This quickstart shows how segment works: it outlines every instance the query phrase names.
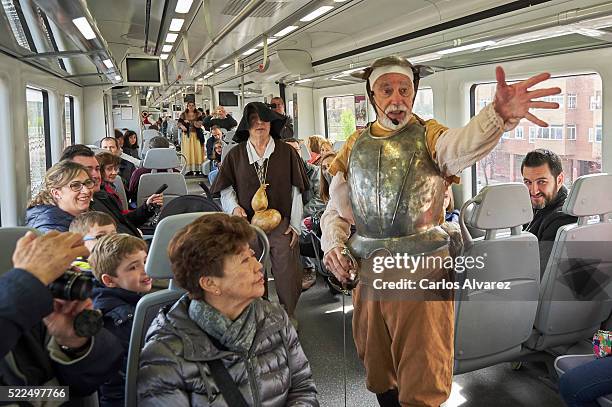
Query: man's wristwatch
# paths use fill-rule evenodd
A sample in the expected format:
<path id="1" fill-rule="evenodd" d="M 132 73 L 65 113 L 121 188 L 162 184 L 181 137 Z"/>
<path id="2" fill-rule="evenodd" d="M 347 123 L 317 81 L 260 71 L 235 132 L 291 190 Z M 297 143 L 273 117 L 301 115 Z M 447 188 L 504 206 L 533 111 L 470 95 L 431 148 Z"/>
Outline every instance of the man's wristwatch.
<path id="1" fill-rule="evenodd" d="M 77 348 L 72 348 L 64 345 L 60 345 L 60 348 L 64 354 L 65 354 L 72 359 L 77 359 L 85 355 L 91 345 L 91 339 L 89 339 L 85 344 Z"/>

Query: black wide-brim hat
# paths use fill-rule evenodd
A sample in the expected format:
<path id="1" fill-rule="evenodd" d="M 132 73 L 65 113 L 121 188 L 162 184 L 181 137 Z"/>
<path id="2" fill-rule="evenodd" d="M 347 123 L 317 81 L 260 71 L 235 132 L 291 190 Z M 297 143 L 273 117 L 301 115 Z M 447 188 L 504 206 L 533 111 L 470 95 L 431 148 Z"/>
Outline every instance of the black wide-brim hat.
<path id="1" fill-rule="evenodd" d="M 265 104 L 261 102 L 251 102 L 246 105 L 244 109 L 242 118 L 238 126 L 235 134 L 233 138 L 234 141 L 239 143 L 248 140 L 249 136 L 249 116 L 254 113 L 256 113 L 262 121 L 271 123 L 270 128 L 270 134 L 272 138 L 279 139 L 287 118 L 273 111 Z"/>

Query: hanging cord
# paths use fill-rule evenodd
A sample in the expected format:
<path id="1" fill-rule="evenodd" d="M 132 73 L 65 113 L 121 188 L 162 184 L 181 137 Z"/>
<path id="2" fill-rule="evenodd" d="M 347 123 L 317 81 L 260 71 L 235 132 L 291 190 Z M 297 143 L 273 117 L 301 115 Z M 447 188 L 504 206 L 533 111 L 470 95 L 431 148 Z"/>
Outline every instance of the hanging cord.
<path id="1" fill-rule="evenodd" d="M 262 165 L 259 165 L 256 161 L 254 164 L 257 175 L 261 185 L 265 184 L 267 176 L 268 164 L 268 159 L 265 159 Z"/>
<path id="2" fill-rule="evenodd" d="M 346 355 L 346 324 L 345 303 L 345 299 L 346 295 L 342 292 L 342 307 L 343 339 L 343 374 L 344 396 L 344 407 L 347 407 L 347 378 Z"/>

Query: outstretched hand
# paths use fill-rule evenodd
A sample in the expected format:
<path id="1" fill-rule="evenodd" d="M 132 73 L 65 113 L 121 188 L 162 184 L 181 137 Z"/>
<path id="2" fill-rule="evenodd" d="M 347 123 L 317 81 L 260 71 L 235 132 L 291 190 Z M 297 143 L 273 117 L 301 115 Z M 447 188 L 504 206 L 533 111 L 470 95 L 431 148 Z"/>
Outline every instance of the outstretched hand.
<path id="1" fill-rule="evenodd" d="M 506 84 L 504 71 L 499 65 L 496 69 L 497 88 L 493 103 L 495 111 L 505 122 L 513 127 L 517 125 L 520 120 L 524 118 L 541 127 L 548 127 L 548 124 L 529 112 L 529 108 L 546 109 L 555 109 L 559 108 L 559 103 L 534 100 L 533 99 L 554 95 L 561 93 L 561 89 L 557 87 L 541 89 L 530 91 L 528 89 L 533 86 L 550 78 L 550 73 L 542 73 L 534 76 L 526 80 L 510 85 Z"/>

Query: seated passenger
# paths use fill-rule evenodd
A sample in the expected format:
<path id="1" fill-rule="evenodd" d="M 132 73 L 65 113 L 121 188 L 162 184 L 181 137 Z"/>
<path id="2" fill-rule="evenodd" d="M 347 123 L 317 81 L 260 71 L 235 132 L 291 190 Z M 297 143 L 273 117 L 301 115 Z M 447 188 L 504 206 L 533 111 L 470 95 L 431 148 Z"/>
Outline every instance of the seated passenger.
<path id="1" fill-rule="evenodd" d="M 223 146 L 223 142 L 221 140 L 217 140 L 214 144 L 213 154 L 212 158 L 209 162 L 210 167 L 210 171 L 208 175 L 209 182 L 212 184 L 218 174 L 221 164 L 221 158 Z"/>
<path id="2" fill-rule="evenodd" d="M 135 158 L 140 159 L 139 154 L 138 137 L 135 131 L 130 130 L 125 131 L 125 140 L 124 144 L 122 148 L 123 152 Z"/>
<path id="3" fill-rule="evenodd" d="M 304 204 L 303 217 L 305 219 L 311 217 L 313 213 L 319 210 L 324 209 L 325 205 L 320 199 L 319 188 L 320 168 L 303 160 L 305 172 L 309 180 L 309 188 L 302 196 L 302 200 Z M 316 281 L 315 263 L 308 257 L 301 255 L 302 266 L 304 270 L 302 280 L 302 290 L 305 291 L 314 285 Z M 299 141 L 293 138 L 286 138 L 282 140 L 292 146 L 301 157 L 300 145 Z M 308 232 L 303 221 L 299 241 L 305 243 L 309 241 Z"/>
<path id="4" fill-rule="evenodd" d="M 569 370 L 559 378 L 559 391 L 564 401 L 568 407 L 599 407 L 600 405 L 596 400 L 600 397 L 602 397 L 612 393 L 612 357 L 608 356 L 603 358 L 595 358 L 590 362 L 581 365 Z"/>
<path id="5" fill-rule="evenodd" d="M 215 110 L 212 116 L 204 118 L 203 125 L 206 130 L 211 130 L 212 126 L 216 125 L 229 131 L 236 127 L 238 123 L 236 121 L 230 114 L 226 112 L 225 108 L 222 106 L 218 106 Z"/>
<path id="6" fill-rule="evenodd" d="M 326 139 L 319 135 L 312 135 L 307 138 L 306 144 L 310 152 L 310 160 L 307 161 L 312 164 L 318 160 L 321 155 L 320 145 L 322 141 Z"/>
<path id="7" fill-rule="evenodd" d="M 156 206 L 163 205 L 163 194 L 154 194 L 147 199 L 146 203 L 135 210 L 123 216 L 121 207 L 117 205 L 116 201 L 105 192 L 100 190 L 101 180 L 100 167 L 92 150 L 86 146 L 78 144 L 65 148 L 60 159 L 76 162 L 83 165 L 87 170 L 91 178 L 94 182 L 93 191 L 93 199 L 90 206 L 91 209 L 103 212 L 112 216 L 117 225 L 117 230 L 121 233 L 127 233 L 137 237 L 142 236 L 137 227 L 143 225 L 154 215 Z"/>
<path id="8" fill-rule="evenodd" d="M 135 198 L 137 195 L 138 187 L 140 179 L 143 174 L 147 174 L 152 172 L 152 169 L 142 167 L 135 170 L 129 180 L 129 186 L 128 190 L 130 195 Z M 169 148 L 170 146 L 169 141 L 165 138 L 161 136 L 157 136 L 149 139 L 149 150 L 159 148 Z M 158 170 L 158 172 L 166 172 L 166 170 Z"/>
<path id="9" fill-rule="evenodd" d="M 459 219 L 460 211 L 454 208 L 454 198 L 452 190 L 452 186 L 449 186 L 445 192 L 444 197 L 444 203 L 443 205 L 445 209 L 445 221 L 448 222 L 459 223 Z"/>
<path id="10" fill-rule="evenodd" d="M 112 234 L 101 238 L 89 257 L 98 284 L 94 290 L 93 302 L 95 308 L 101 310 L 104 316 L 104 327 L 118 338 L 121 343 L 123 352 L 123 367 L 99 388 L 99 393 L 100 406 L 124 406 L 124 390 L 128 351 L 135 308 L 142 294 L 149 292 L 152 286 L 152 279 L 145 274 L 146 248 L 146 243 L 142 240 L 126 234 Z"/>
<path id="11" fill-rule="evenodd" d="M 245 219 L 225 214 L 212 214 L 201 217 L 178 232 L 169 246 L 170 263 L 176 282 L 189 292 L 170 308 L 162 309 L 148 331 L 144 348 L 141 355 L 138 382 L 139 406 L 193 406 L 228 405 L 229 395 L 220 390 L 218 369 L 230 376 L 235 395 L 244 399 L 248 406 L 319 406 L 309 364 L 287 315 L 280 306 L 261 299 L 265 288 L 262 267 L 248 245 L 256 235 Z"/>
<path id="12" fill-rule="evenodd" d="M 116 201 L 117 205 L 123 209 L 123 205 L 121 199 L 118 194 L 114 183 L 119 172 L 120 158 L 108 152 L 101 152 L 95 155 L 100 166 L 101 180 L 101 184 L 100 189 L 105 192 Z M 123 215 L 127 213 L 127 210 L 122 210 Z"/>
<path id="13" fill-rule="evenodd" d="M 92 309 L 91 299 L 83 301 L 67 301 L 53 298 L 48 285 L 60 277 L 76 257 L 88 255 L 79 234 L 51 232 L 39 237 L 30 231 L 18 241 L 12 257 L 14 268 L 0 277 L 0 357 L 5 361 L 2 365 L 1 381 L 3 386 L 69 386 L 70 400 L 80 406 L 75 398 L 92 394 L 115 371 L 119 368 L 121 355 L 119 342 L 104 328 L 92 337 L 82 337 L 77 335 L 74 329 L 75 316 L 85 309 Z"/>
<path id="14" fill-rule="evenodd" d="M 534 234 L 540 242 L 540 271 L 543 276 L 554 243 L 558 228 L 565 225 L 577 222 L 577 218 L 563 213 L 562 208 L 568 194 L 567 188 L 563 185 L 564 175 L 561 161 L 557 154 L 549 150 L 543 149 L 537 149 L 528 153 L 523 160 L 521 170 L 523 181 L 529 190 L 533 211 L 533 220 L 523 229 Z"/>
<path id="15" fill-rule="evenodd" d="M 106 235 L 116 233 L 116 226 L 112 217 L 106 213 L 95 211 L 88 211 L 75 217 L 70 224 L 69 232 L 78 233 L 84 236 L 83 241 L 90 254 L 100 238 Z M 87 257 L 79 258 L 72 263 L 72 266 L 83 272 L 93 273 Z"/>
<path id="16" fill-rule="evenodd" d="M 332 152 L 334 152 L 332 143 L 329 140 L 325 139 L 320 142 L 319 148 L 320 150 L 320 155 L 323 156 Z"/>
<path id="17" fill-rule="evenodd" d="M 132 174 L 136 169 L 133 163 L 122 158 L 119 167 L 119 174 L 124 184 L 125 190 L 128 191 L 129 184 Z M 121 156 L 122 151 L 119 145 L 118 138 L 106 137 L 100 141 L 100 147 L 119 157 Z M 122 133 L 117 130 L 114 131 L 119 134 L 123 137 Z"/>
<path id="18" fill-rule="evenodd" d="M 75 216 L 88 211 L 95 184 L 88 174 L 87 169 L 80 164 L 67 161 L 61 161 L 53 166 L 46 172 L 43 187 L 29 203 L 26 213 L 26 225 L 44 232 L 55 230 L 62 232 L 68 231 L 71 222 Z"/>
<path id="19" fill-rule="evenodd" d="M 218 125 L 213 125 L 210 131 L 211 135 L 206 141 L 206 151 L 207 159 L 212 160 L 213 154 L 214 153 L 213 148 L 214 144 L 218 141 L 222 141 L 223 134 L 221 130 Z"/>

